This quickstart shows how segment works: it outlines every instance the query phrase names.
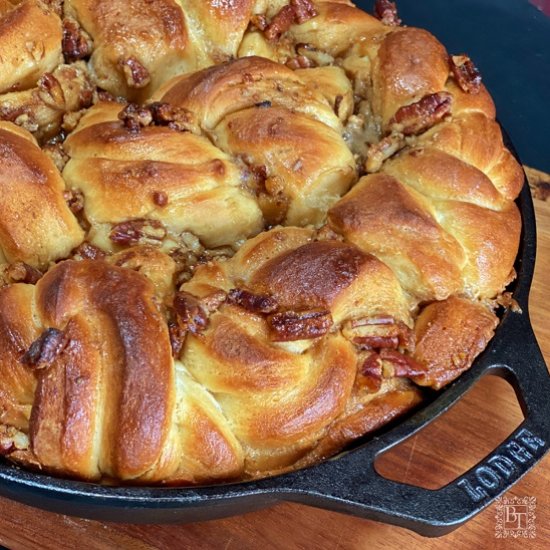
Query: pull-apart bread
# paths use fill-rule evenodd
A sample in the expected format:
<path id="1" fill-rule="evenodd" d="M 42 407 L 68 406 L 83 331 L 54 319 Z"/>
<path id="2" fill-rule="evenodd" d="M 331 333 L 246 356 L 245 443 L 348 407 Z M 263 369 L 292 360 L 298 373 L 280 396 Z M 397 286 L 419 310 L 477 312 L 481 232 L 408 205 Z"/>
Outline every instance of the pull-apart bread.
<path id="1" fill-rule="evenodd" d="M 472 61 L 466 55 L 452 55 L 427 31 L 402 26 L 393 2 L 378 0 L 372 17 L 347 1 L 87 0 L 0 0 L 0 453 L 16 463 L 61 476 L 112 483 L 192 484 L 251 479 L 315 464 L 422 403 L 424 391 L 439 390 L 469 368 L 494 335 L 499 304 L 514 305 L 505 286 L 512 281 L 522 224 L 515 201 L 523 182 L 522 171 L 503 143 L 493 104 Z"/>

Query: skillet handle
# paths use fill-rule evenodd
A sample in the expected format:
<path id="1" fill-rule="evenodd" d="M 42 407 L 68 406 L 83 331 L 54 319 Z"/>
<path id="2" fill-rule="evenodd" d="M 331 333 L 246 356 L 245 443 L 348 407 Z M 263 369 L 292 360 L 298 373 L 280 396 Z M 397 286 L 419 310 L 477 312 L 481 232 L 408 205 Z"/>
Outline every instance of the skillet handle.
<path id="1" fill-rule="evenodd" d="M 516 338 L 509 334 L 502 334 L 499 356 L 508 358 L 505 364 L 486 362 L 476 376 L 473 372 L 467 384 L 472 385 L 483 375 L 489 373 L 503 376 L 513 385 L 525 417 L 524 422 L 499 446 L 475 466 L 454 481 L 438 490 L 430 490 L 382 478 L 374 469 L 374 461 L 378 455 L 400 442 L 404 438 L 398 433 L 393 437 L 390 431 L 389 442 L 381 438 L 345 455 L 311 469 L 305 479 L 296 479 L 292 487 L 287 487 L 285 498 L 366 518 L 395 524 L 415 531 L 425 536 L 440 536 L 453 530 L 484 509 L 496 498 L 505 492 L 534 466 L 550 448 L 550 377 L 526 313 L 514 316 L 514 323 L 503 323 L 508 329 L 504 333 L 515 332 Z M 517 334 L 522 334 L 522 340 L 518 341 Z M 517 323 L 524 324 L 519 331 Z"/>

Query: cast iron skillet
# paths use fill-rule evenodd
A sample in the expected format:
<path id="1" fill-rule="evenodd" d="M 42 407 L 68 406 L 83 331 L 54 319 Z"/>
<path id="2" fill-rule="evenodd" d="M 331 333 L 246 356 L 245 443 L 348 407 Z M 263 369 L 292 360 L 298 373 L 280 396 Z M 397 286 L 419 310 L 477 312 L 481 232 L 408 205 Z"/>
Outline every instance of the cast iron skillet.
<path id="1" fill-rule="evenodd" d="M 518 275 L 513 292 L 524 313 L 505 312 L 492 342 L 471 368 L 424 407 L 404 421 L 328 461 L 306 469 L 258 481 L 196 488 L 164 488 L 110 487 L 59 479 L 23 470 L 6 462 L 0 462 L 0 494 L 23 503 L 60 513 L 108 521 L 142 523 L 192 522 L 238 514 L 268 506 L 280 501 L 294 501 L 406 527 L 426 536 L 439 536 L 451 531 L 471 518 L 507 490 L 540 460 L 550 447 L 550 377 L 531 327 L 528 312 L 528 296 L 534 269 L 536 245 L 535 215 L 529 188 L 526 181 L 518 201 L 523 221 L 521 246 L 516 266 Z M 373 467 L 377 456 L 415 433 L 447 410 L 481 378 L 488 374 L 498 375 L 508 380 L 514 387 L 526 418 L 514 433 L 478 464 L 460 477 L 439 490 L 430 490 L 382 478 Z M 505 143 L 513 151 L 508 138 Z"/>

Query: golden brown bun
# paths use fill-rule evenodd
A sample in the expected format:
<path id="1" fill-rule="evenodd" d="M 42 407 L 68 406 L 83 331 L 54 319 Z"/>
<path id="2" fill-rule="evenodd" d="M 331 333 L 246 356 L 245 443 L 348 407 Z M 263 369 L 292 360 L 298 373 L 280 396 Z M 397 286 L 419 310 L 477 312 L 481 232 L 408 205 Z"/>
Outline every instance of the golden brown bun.
<path id="1" fill-rule="evenodd" d="M 91 104 L 93 91 L 85 65 L 82 62 L 64 66 L 62 49 L 63 31 L 61 18 L 41 0 L 25 0 L 21 2 L 3 2 L 0 6 L 0 40 L 2 55 L 0 55 L 0 120 L 12 121 L 32 132 L 40 139 L 52 137 L 61 129 L 63 117 L 66 113 L 75 112 Z"/>
<path id="2" fill-rule="evenodd" d="M 356 177 L 353 157 L 341 136 L 341 123 L 326 98 L 297 74 L 283 65 L 258 57 L 249 57 L 223 64 L 188 76 L 178 77 L 163 86 L 155 96 L 159 100 L 187 109 L 196 115 L 202 127 L 212 135 L 216 144 L 227 153 L 241 158 L 252 171 L 262 171 L 262 181 L 256 183 L 256 189 L 267 224 L 282 223 L 292 225 L 321 224 L 329 206 L 345 193 Z"/>
<path id="3" fill-rule="evenodd" d="M 91 37 L 94 43 L 93 53 L 90 62 L 98 86 L 118 96 L 123 96 L 133 100 L 147 98 L 164 82 L 175 75 L 194 71 L 234 57 L 251 15 L 252 0 L 240 0 L 229 5 L 213 0 L 189 0 L 181 2 L 170 0 L 157 0 L 153 2 L 145 0 L 68 0 L 65 4 L 65 12 L 72 16 Z"/>
<path id="4" fill-rule="evenodd" d="M 55 12 L 35 1 L 0 0 L 0 45 L 7 47 L 0 85 L 0 116 L 31 130 L 42 140 L 62 127 L 66 133 L 45 148 L 55 166 L 28 132 L 9 122 L 0 122 L 0 348 L 0 453 L 17 463 L 64 476 L 111 483 L 197 484 L 259 478 L 315 464 L 420 404 L 424 386 L 438 390 L 464 372 L 487 346 L 499 321 L 495 311 L 513 276 L 522 223 L 515 201 L 523 183 L 522 169 L 504 145 L 493 102 L 472 62 L 466 56 L 451 56 L 428 31 L 400 25 L 391 3 L 377 3 L 375 18 L 346 1 L 262 0 L 65 1 Z M 40 20 L 44 36 L 17 61 Z M 42 43 L 44 56 L 30 59 Z"/>
<path id="5" fill-rule="evenodd" d="M 48 263 L 68 256 L 71 250 L 82 242 L 84 234 L 65 202 L 63 196 L 65 185 L 53 162 L 40 150 L 31 134 L 8 122 L 0 122 L 0 185 L 2 189 L 0 196 L 0 262 L 14 262 L 21 261 L 34 267 L 43 268 L 47 267 Z"/>
<path id="6" fill-rule="evenodd" d="M 119 241 L 112 240 L 108 237 L 116 224 L 139 219 L 154 220 L 163 223 L 167 234 L 157 242 L 166 249 L 177 247 L 181 233 L 190 231 L 209 247 L 233 244 L 260 231 L 262 227 L 261 213 L 251 193 L 241 187 L 241 169 L 229 156 L 217 148 L 205 137 L 188 132 L 179 132 L 166 127 L 146 127 L 136 133 L 126 128 L 117 117 L 122 108 L 118 103 L 98 103 L 82 118 L 78 126 L 65 143 L 65 150 L 70 158 L 62 174 L 68 186 L 78 189 L 84 194 L 84 213 L 91 226 L 88 239 L 105 250 L 114 250 Z"/>
<path id="7" fill-rule="evenodd" d="M 1 2 L 0 7 L 0 42 L 2 46 L 2 54 L 0 58 L 0 92 L 15 91 L 34 87 L 43 73 L 53 71 L 62 61 L 62 28 L 61 21 L 55 13 L 46 9 L 43 3 L 36 0 L 25 0 L 21 2 Z"/>
<path id="8" fill-rule="evenodd" d="M 323 441 L 336 421 L 340 427 L 357 422 L 356 416 L 369 417 L 373 426 L 377 424 L 378 411 L 368 405 L 375 399 L 381 404 L 403 394 L 409 405 L 394 409 L 392 414 L 398 414 L 418 402 L 419 394 L 404 378 L 387 377 L 376 392 L 366 391 L 357 378 L 361 355 L 338 329 L 353 320 L 376 318 L 391 310 L 399 321 L 411 322 L 407 299 L 391 271 L 375 258 L 339 241 L 314 241 L 315 233 L 308 229 L 276 228 L 247 242 L 232 259 L 218 265 L 199 267 L 193 279 L 181 287 L 184 292 L 206 299 L 220 290 L 229 292 L 229 303 L 223 305 L 211 316 L 208 328 L 201 334 L 188 336 L 180 359 L 195 378 L 215 396 L 246 452 L 245 470 L 250 476 L 265 471 L 285 470 L 307 453 L 313 453 L 318 441 Z M 288 312 L 322 312 L 330 317 L 331 329 L 317 336 L 272 334 L 273 318 L 253 310 L 243 302 L 231 303 L 232 289 L 248 291 L 256 296 L 267 296 L 277 304 L 277 314 Z"/>

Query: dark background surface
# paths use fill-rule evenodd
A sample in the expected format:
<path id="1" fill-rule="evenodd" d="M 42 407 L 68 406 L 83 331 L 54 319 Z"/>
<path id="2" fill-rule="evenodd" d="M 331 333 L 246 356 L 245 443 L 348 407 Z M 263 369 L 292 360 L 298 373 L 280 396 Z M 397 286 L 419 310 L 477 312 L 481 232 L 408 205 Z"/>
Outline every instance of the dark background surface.
<path id="1" fill-rule="evenodd" d="M 484 0 L 396 0 L 399 15 L 405 25 L 425 28 L 434 34 L 452 54 L 467 53 L 480 70 L 485 84 L 491 93 L 496 104 L 498 119 L 510 135 L 523 163 L 550 173 L 550 16 L 543 13 L 542 8 L 550 15 L 550 0 Z M 356 0 L 355 4 L 371 14 L 374 0 Z"/>

